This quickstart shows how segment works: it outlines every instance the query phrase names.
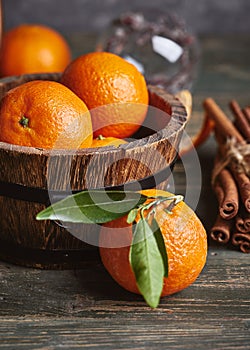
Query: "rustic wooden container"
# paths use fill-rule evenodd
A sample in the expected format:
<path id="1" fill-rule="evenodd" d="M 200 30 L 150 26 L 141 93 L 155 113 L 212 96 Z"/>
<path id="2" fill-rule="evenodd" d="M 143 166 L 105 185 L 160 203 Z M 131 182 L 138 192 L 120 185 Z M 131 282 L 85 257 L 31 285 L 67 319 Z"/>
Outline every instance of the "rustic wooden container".
<path id="1" fill-rule="evenodd" d="M 167 179 L 169 166 L 173 165 L 177 155 L 178 146 L 186 123 L 186 112 L 184 107 L 175 97 L 156 87 L 149 86 L 150 105 L 156 107 L 147 120 L 148 128 L 142 127 L 136 135 L 137 139 L 117 148 L 111 147 L 100 149 L 84 149 L 72 151 L 65 150 L 51 151 L 44 149 L 25 147 L 4 143 L 0 143 L 0 259 L 23 265 L 44 268 L 59 268 L 78 267 L 97 258 L 98 251 L 97 247 L 78 239 L 57 223 L 50 221 L 39 221 L 35 219 L 36 214 L 50 204 L 51 193 L 65 193 L 70 188 L 74 191 L 83 190 L 87 188 L 120 187 L 124 184 L 130 184 L 132 190 L 135 179 L 141 181 L 142 187 L 159 187 L 161 182 Z M 28 75 L 7 78 L 0 80 L 0 99 L 10 89 L 23 83 L 34 79 L 53 80 L 59 80 L 59 74 L 41 74 L 39 75 Z M 87 235 L 97 234 L 97 227 L 93 225 L 85 225 L 79 229 Z M 48 185 L 49 176 L 55 180 Z M 161 120 L 162 125 L 158 125 L 158 132 L 155 125 Z M 163 120 L 160 115 L 161 111 L 165 111 Z M 149 130 L 152 123 L 155 132 Z M 107 163 L 111 165 L 106 170 L 105 166 Z"/>

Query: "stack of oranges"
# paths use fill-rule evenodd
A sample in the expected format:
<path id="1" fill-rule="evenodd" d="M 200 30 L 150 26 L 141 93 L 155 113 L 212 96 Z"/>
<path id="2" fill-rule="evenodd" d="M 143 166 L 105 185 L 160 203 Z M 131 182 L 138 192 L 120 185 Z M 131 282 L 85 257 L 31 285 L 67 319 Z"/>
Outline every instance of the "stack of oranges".
<path id="1" fill-rule="evenodd" d="M 0 118 L 1 124 L 0 141 L 19 145 L 46 148 L 62 148 L 97 147 L 104 145 L 118 145 L 126 141 L 118 141 L 132 135 L 141 125 L 146 115 L 148 106 L 148 92 L 144 77 L 134 66 L 119 56 L 105 52 L 94 52 L 83 55 L 70 62 L 70 51 L 64 39 L 56 32 L 43 26 L 23 25 L 8 32 L 4 38 L 0 66 L 1 76 L 29 73 L 37 73 L 55 71 L 62 71 L 60 82 L 36 80 L 25 83 L 11 90 L 3 97 L 0 107 Z M 51 47 L 55 48 L 59 54 L 56 56 Z M 17 51 L 26 57 L 15 54 Z M 22 42 L 26 42 L 24 48 Z"/>

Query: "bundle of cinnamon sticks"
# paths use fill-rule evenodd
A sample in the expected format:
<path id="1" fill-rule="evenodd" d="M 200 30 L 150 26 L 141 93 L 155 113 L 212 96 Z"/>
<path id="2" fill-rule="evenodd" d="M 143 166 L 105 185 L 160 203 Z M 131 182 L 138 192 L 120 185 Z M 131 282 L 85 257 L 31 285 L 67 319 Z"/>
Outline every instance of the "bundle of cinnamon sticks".
<path id="1" fill-rule="evenodd" d="M 210 235 L 212 239 L 220 243 L 225 244 L 231 242 L 234 246 L 238 246 L 241 251 L 245 253 L 250 253 L 250 106 L 242 109 L 236 100 L 229 101 L 229 108 L 232 113 L 232 118 L 228 117 L 212 98 L 207 98 L 203 104 L 206 113 L 206 117 L 214 121 L 214 132 L 218 147 L 212 175 L 212 187 L 217 198 L 218 204 L 218 213 L 217 218 L 211 230 Z"/>

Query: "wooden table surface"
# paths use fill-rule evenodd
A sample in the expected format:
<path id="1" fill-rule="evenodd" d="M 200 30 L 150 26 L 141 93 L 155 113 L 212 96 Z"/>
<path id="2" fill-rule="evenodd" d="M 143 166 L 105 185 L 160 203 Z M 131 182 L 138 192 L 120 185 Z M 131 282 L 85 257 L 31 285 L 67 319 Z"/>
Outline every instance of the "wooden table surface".
<path id="1" fill-rule="evenodd" d="M 20 267 L 4 262 L 0 262 L 0 349 L 83 349 L 221 349 L 225 350 L 250 349 L 250 284 L 249 271 L 250 261 L 249 256 L 232 247 L 221 246 L 209 241 L 209 249 L 207 263 L 202 273 L 193 285 L 179 293 L 162 299 L 158 308 L 153 310 L 148 307 L 140 296 L 129 293 L 118 286 L 107 273 L 98 259 L 77 270 L 54 271 Z M 194 104 L 194 115 L 199 118 L 203 117 L 202 102 L 205 97 L 212 96 L 226 110 L 230 99 L 235 98 L 244 106 L 250 103 L 250 36 L 246 37 L 205 37 L 201 39 L 202 56 L 199 76 L 193 90 Z M 212 163 L 216 148 L 213 137 L 208 140 L 198 151 L 202 172 L 202 188 L 199 202 L 196 210 L 208 232 L 215 218 L 216 212 L 216 201 L 210 187 L 210 179 Z M 80 34 L 70 38 L 72 46 L 78 56 L 84 50 L 91 50 L 91 39 Z M 177 164 L 175 171 L 177 181 L 176 193 L 184 190 L 184 173 L 181 165 Z M 195 174 L 189 189 L 191 201 L 196 197 L 199 191 Z M 193 167 L 187 160 L 187 170 Z"/>

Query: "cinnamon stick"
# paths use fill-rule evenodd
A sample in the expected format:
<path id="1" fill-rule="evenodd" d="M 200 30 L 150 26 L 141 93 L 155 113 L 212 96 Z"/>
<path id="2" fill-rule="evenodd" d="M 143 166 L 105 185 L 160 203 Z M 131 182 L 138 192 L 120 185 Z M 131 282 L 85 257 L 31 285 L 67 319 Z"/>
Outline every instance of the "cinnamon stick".
<path id="1" fill-rule="evenodd" d="M 234 167 L 230 167 L 236 182 L 238 186 L 240 197 L 243 204 L 246 210 L 250 213 L 250 179 L 245 173 L 235 170 Z"/>
<path id="2" fill-rule="evenodd" d="M 218 215 L 214 224 L 212 228 L 210 233 L 211 237 L 213 240 L 218 242 L 224 244 L 228 243 L 230 239 L 232 230 L 233 228 L 233 220 L 226 220 L 220 217 L 222 216 Z"/>
<path id="3" fill-rule="evenodd" d="M 245 107 L 247 108 L 243 108 L 243 113 L 245 116 L 249 124 L 250 122 L 250 107 Z"/>
<path id="4" fill-rule="evenodd" d="M 243 233 L 250 233 L 250 215 L 248 218 L 246 215 L 246 217 L 239 215 L 237 215 L 235 219 L 235 227 L 238 232 Z"/>
<path id="5" fill-rule="evenodd" d="M 240 132 L 246 139 L 247 141 L 250 140 L 250 125 L 247 119 L 240 106 L 236 100 L 231 100 L 233 101 L 230 101 L 229 105 L 235 117 L 235 125 Z"/>
<path id="6" fill-rule="evenodd" d="M 231 174 L 227 169 L 223 169 L 218 176 L 215 183 L 214 187 L 214 191 L 217 197 L 219 209 L 220 216 L 224 219 L 230 219 L 235 217 L 238 212 L 239 206 L 239 201 L 238 190 L 236 185 L 234 179 Z"/>
<path id="7" fill-rule="evenodd" d="M 218 145 L 224 144 L 226 140 L 226 138 L 223 132 L 222 134 L 219 129 L 215 126 L 214 129 L 214 133 L 215 139 Z"/>
<path id="8" fill-rule="evenodd" d="M 232 244 L 235 246 L 239 246 L 240 250 L 245 253 L 250 253 L 250 233 L 239 233 L 237 232 L 232 235 Z"/>
<path id="9" fill-rule="evenodd" d="M 248 212 L 250 213 L 250 179 L 247 174 L 246 174 L 238 168 L 238 166 L 231 162 L 228 166 L 228 170 L 229 169 L 231 174 L 235 180 L 238 190 L 240 197 L 239 201 L 242 202 Z M 227 148 L 226 148 L 224 143 L 219 142 L 218 145 L 218 149 L 222 158 L 226 157 Z"/>
<path id="10" fill-rule="evenodd" d="M 249 170 L 250 158 L 248 141 L 250 141 L 250 107 L 241 109 L 237 101 L 233 100 L 230 103 L 230 107 L 234 115 L 235 126 L 229 119 L 212 98 L 207 98 L 204 102 L 204 108 L 208 116 L 215 122 L 214 133 L 218 146 L 217 155 L 212 176 L 212 186 L 217 198 L 219 210 L 218 215 L 210 233 L 211 238 L 220 243 L 227 243 L 231 240 L 232 244 L 239 247 L 242 252 L 249 253 L 250 249 L 250 179 Z"/>
<path id="11" fill-rule="evenodd" d="M 218 129 L 220 133 L 226 137 L 236 138 L 235 139 L 240 142 L 245 142 L 244 138 L 243 137 L 228 118 L 224 112 L 222 110 L 216 103 L 212 98 L 207 98 L 203 103 L 204 108 L 210 118 L 214 120 L 216 124 L 216 128 Z"/>

